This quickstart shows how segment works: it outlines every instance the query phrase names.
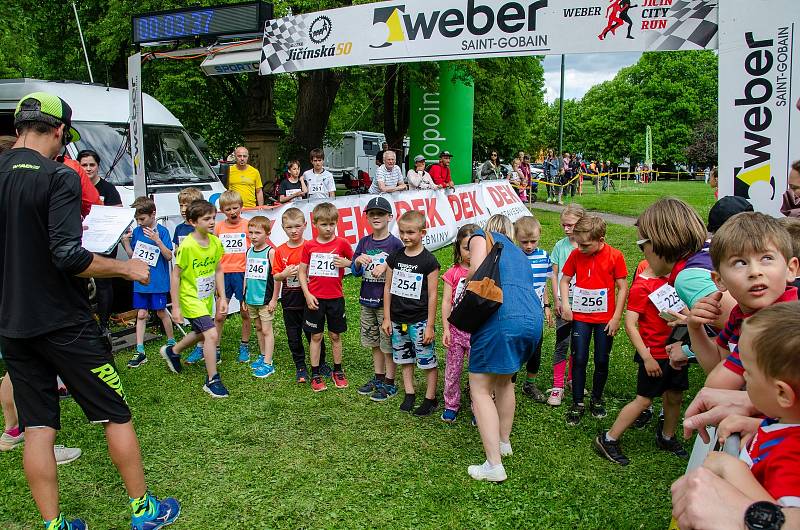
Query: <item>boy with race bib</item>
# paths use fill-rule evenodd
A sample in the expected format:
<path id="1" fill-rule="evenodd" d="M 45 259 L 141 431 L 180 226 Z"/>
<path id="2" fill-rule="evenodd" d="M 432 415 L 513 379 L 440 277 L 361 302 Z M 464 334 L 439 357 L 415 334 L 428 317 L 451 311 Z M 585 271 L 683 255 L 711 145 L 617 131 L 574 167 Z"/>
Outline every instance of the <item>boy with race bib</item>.
<path id="1" fill-rule="evenodd" d="M 613 343 L 613 338 L 619 329 L 628 289 L 626 265 L 622 253 L 605 242 L 606 223 L 600 216 L 588 215 L 578 221 L 572 231 L 578 248 L 573 250 L 563 268 L 563 275 L 559 283 L 561 306 L 561 315 L 564 320 L 573 322 L 572 338 L 573 354 L 573 404 L 567 415 L 567 424 L 577 426 L 585 412 L 584 393 L 590 344 L 594 336 L 594 362 L 595 366 L 590 405 L 590 411 L 595 418 L 603 418 L 606 414 L 602 397 L 609 371 L 609 357 Z M 576 280 L 570 305 L 569 289 L 573 276 Z"/>
<path id="2" fill-rule="evenodd" d="M 224 275 L 220 261 L 223 255 L 223 249 L 220 240 L 210 232 L 214 229 L 216 209 L 208 201 L 200 200 L 192 203 L 187 210 L 187 219 L 195 229 L 178 248 L 172 273 L 171 298 L 179 303 L 173 303 L 173 317 L 178 322 L 182 322 L 185 315 L 193 330 L 172 346 L 163 346 L 160 352 L 172 372 L 179 373 L 182 369 L 180 355 L 182 351 L 202 341 L 207 376 L 203 389 L 214 398 L 225 398 L 230 395 L 222 383 L 217 370 L 216 357 L 217 333 L 212 316 L 215 293 L 217 297 L 217 310 L 223 314 L 227 313 L 227 300 L 224 289 Z"/>
<path id="3" fill-rule="evenodd" d="M 255 216 L 248 223 L 248 230 L 252 246 L 247 253 L 244 302 L 255 312 L 256 322 L 256 330 L 260 354 L 256 360 L 251 366 L 253 370 L 252 375 L 258 378 L 265 378 L 274 374 L 273 364 L 274 338 L 272 323 L 277 302 L 278 293 L 274 286 L 273 270 L 275 251 L 268 243 L 268 238 L 271 232 L 269 220 L 263 216 Z"/>
<path id="4" fill-rule="evenodd" d="M 304 172 L 302 178 L 306 183 L 308 199 L 326 199 L 335 197 L 336 186 L 334 178 L 331 172 L 324 168 L 324 151 L 318 147 L 310 151 L 310 160 L 312 164 L 312 168 Z"/>
<path id="5" fill-rule="evenodd" d="M 689 456 L 676 437 L 676 430 L 679 420 L 683 392 L 688 389 L 688 367 L 675 369 L 671 366 L 666 346 L 671 330 L 667 323 L 668 310 L 688 315 L 688 309 L 678 296 L 666 277 L 657 277 L 648 262 L 643 261 L 644 269 L 634 279 L 630 288 L 624 327 L 636 351 L 635 360 L 638 366 L 636 397 L 621 410 L 611 428 L 598 434 L 593 443 L 594 449 L 600 456 L 623 466 L 628 464 L 629 460 L 622 452 L 619 441 L 623 434 L 651 404 L 655 397 L 663 396 L 664 419 L 663 428 L 656 435 L 656 444 L 660 449 L 667 450 L 684 459 Z"/>
<path id="6" fill-rule="evenodd" d="M 360 325 L 361 345 L 372 350 L 374 370 L 374 377 L 357 390 L 360 395 L 369 395 L 372 400 L 380 402 L 396 395 L 395 374 L 396 367 L 391 356 L 392 352 L 389 336 L 380 329 L 384 319 L 383 300 L 385 282 L 386 258 L 403 247 L 402 242 L 389 232 L 389 223 L 392 216 L 391 204 L 383 197 L 374 197 L 368 203 L 364 211 L 373 233 L 362 237 L 355 250 L 352 268 L 353 275 L 362 277 L 360 293 Z"/>
<path id="7" fill-rule="evenodd" d="M 317 232 L 316 238 L 306 242 L 302 251 L 299 269 L 299 280 L 306 302 L 303 325 L 305 331 L 311 333 L 310 353 L 312 373 L 311 387 L 314 392 L 326 391 L 320 368 L 320 354 L 326 322 L 332 346 L 334 362 L 332 378 L 336 388 L 346 388 L 348 384 L 342 365 L 342 345 L 341 334 L 347 330 L 345 304 L 342 283 L 345 268 L 351 266 L 353 254 L 350 244 L 343 238 L 336 236 L 336 229 L 338 221 L 338 211 L 335 205 L 326 202 L 316 205 L 312 212 L 313 222 Z"/>
<path id="8" fill-rule="evenodd" d="M 240 313 L 242 321 L 241 336 L 241 342 L 239 347 L 238 362 L 243 363 L 249 363 L 250 359 L 249 350 L 249 343 L 251 331 L 251 318 L 246 305 L 242 303 L 244 299 L 244 281 L 247 251 L 250 247 L 250 243 L 247 220 L 241 217 L 241 211 L 243 204 L 241 196 L 235 191 L 226 191 L 219 198 L 220 208 L 226 216 L 225 220 L 214 227 L 214 232 L 222 244 L 224 251 L 221 263 L 224 274 L 224 286 L 226 301 L 229 302 L 234 295 L 240 303 Z M 220 345 L 223 333 L 223 328 L 227 314 L 218 310 L 215 317 L 215 323 L 218 335 L 217 350 L 217 362 L 220 362 Z"/>
<path id="9" fill-rule="evenodd" d="M 150 265 L 150 283 L 146 285 L 134 281 L 133 290 L 133 308 L 138 310 L 136 325 L 136 352 L 127 364 L 129 368 L 138 367 L 147 362 L 144 347 L 145 330 L 150 310 L 155 310 L 163 325 L 167 338 L 167 345 L 175 344 L 172 321 L 166 310 L 167 298 L 170 288 L 170 280 L 169 263 L 173 257 L 169 231 L 156 221 L 156 207 L 154 201 L 147 197 L 138 197 L 130 207 L 135 208 L 135 218 L 138 226 L 124 235 L 122 239 L 123 246 L 129 258 L 139 259 Z"/>
<path id="10" fill-rule="evenodd" d="M 410 413 L 415 404 L 414 365 L 426 372 L 427 387 L 424 402 L 412 412 L 417 416 L 427 416 L 433 413 L 438 405 L 436 394 L 438 375 L 438 365 L 435 349 L 435 323 L 438 293 L 437 289 L 440 266 L 436 258 L 421 243 L 426 231 L 425 213 L 414 210 L 404 213 L 398 220 L 398 231 L 404 247 L 388 257 L 384 295 L 384 316 L 382 327 L 384 333 L 391 336 L 394 362 L 403 366 L 405 398 L 399 409 Z"/>

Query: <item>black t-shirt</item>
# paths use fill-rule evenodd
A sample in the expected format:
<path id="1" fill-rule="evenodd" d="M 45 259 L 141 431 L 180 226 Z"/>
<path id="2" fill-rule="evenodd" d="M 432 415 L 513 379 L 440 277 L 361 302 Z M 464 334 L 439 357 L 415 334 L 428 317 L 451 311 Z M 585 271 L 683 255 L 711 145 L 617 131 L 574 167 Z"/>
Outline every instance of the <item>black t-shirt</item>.
<path id="1" fill-rule="evenodd" d="M 387 258 L 387 264 L 392 270 L 392 293 L 390 307 L 392 322 L 411 324 L 423 321 L 428 318 L 428 274 L 440 269 L 440 264 L 432 253 L 425 248 L 418 256 L 410 257 L 406 255 L 405 248 L 401 248 Z M 402 292 L 408 296 L 397 294 Z"/>
<path id="2" fill-rule="evenodd" d="M 95 186 L 100 196 L 100 198 L 105 206 L 117 206 L 122 205 L 121 197 L 120 196 L 114 185 L 113 185 L 101 177 L 95 185 Z"/>
<path id="3" fill-rule="evenodd" d="M 0 155 L 0 336 L 15 338 L 29 338 L 92 320 L 86 280 L 74 276 L 89 267 L 93 258 L 92 254 L 81 247 L 82 225 L 80 212 L 81 200 L 80 178 L 73 170 L 28 148 L 14 148 Z"/>
<path id="4" fill-rule="evenodd" d="M 279 195 L 282 196 L 293 197 L 291 198 L 297 197 L 302 198 L 302 186 L 299 180 L 295 183 L 293 183 L 287 178 L 282 180 L 279 186 Z M 294 192 L 294 194 L 289 192 L 291 190 L 300 190 L 300 193 Z"/>

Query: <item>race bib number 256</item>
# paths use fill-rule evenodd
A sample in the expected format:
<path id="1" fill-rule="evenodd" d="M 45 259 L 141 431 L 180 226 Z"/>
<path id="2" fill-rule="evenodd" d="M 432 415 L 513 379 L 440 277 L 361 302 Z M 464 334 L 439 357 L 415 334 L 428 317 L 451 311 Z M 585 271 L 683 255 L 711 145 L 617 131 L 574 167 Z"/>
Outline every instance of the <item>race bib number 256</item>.
<path id="1" fill-rule="evenodd" d="M 585 289 L 576 286 L 574 289 L 572 305 L 572 311 L 579 313 L 604 313 L 608 311 L 608 289 Z"/>

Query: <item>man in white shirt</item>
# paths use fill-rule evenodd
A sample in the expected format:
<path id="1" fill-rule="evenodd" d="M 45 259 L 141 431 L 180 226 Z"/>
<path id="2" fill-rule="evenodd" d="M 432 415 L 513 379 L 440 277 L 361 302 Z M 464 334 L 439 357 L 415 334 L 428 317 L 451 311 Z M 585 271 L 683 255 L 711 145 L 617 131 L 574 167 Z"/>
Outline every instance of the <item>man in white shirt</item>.
<path id="1" fill-rule="evenodd" d="M 388 150 L 383 153 L 384 164 L 380 166 L 376 169 L 376 176 L 369 189 L 369 193 L 375 194 L 382 193 L 387 193 L 406 190 L 406 187 L 400 167 L 396 165 L 396 154 L 392 151 Z"/>
<path id="2" fill-rule="evenodd" d="M 329 171 L 323 167 L 324 159 L 324 154 L 323 150 L 317 148 L 310 151 L 310 159 L 313 167 L 303 173 L 303 178 L 306 183 L 308 191 L 308 199 L 326 199 L 335 197 L 336 186 L 333 175 Z"/>

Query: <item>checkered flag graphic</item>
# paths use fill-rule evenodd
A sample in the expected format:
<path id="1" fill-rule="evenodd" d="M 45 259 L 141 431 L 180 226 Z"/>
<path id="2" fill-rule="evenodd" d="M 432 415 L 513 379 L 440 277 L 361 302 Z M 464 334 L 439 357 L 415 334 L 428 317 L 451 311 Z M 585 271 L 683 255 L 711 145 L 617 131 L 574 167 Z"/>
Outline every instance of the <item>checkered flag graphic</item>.
<path id="1" fill-rule="evenodd" d="M 659 35 L 649 35 L 648 40 L 648 51 L 659 51 L 694 50 L 713 47 L 718 37 L 718 0 L 676 0 L 672 5 L 668 14 L 670 20 L 669 27 Z"/>
<path id="2" fill-rule="evenodd" d="M 298 15 L 266 22 L 264 34 L 264 43 L 262 48 L 261 75 L 282 72 L 292 72 L 298 70 L 301 61 L 288 61 L 288 53 L 289 49 L 303 44 L 307 28 L 305 19 L 302 15 Z"/>

